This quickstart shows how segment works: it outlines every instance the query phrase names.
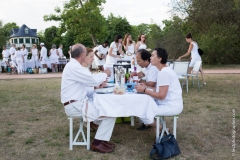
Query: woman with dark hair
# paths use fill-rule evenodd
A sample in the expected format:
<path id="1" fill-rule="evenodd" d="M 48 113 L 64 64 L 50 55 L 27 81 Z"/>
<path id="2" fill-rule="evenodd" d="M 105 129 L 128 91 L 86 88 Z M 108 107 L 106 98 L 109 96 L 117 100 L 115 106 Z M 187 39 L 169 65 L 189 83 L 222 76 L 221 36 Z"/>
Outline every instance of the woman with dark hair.
<path id="1" fill-rule="evenodd" d="M 156 111 L 156 115 L 167 116 L 172 116 L 177 115 L 181 113 L 183 109 L 183 105 L 182 92 L 181 86 L 177 75 L 174 70 L 170 67 L 166 65 L 167 59 L 168 59 L 168 55 L 165 49 L 161 48 L 155 48 L 153 52 L 152 51 L 151 63 L 152 65 L 157 67 L 159 71 L 158 70 L 158 75 L 156 88 L 150 87 L 140 83 L 140 84 L 135 86 L 135 87 L 138 92 L 142 92 L 154 98 L 158 106 L 158 110 Z M 146 121 L 146 119 L 141 119 L 146 125 L 150 125 L 154 127 L 157 127 L 153 119 L 152 122 Z"/>
<path id="2" fill-rule="evenodd" d="M 103 70 L 103 66 L 105 63 L 105 57 L 107 53 L 109 48 L 108 45 L 109 47 L 109 42 L 107 41 L 103 41 L 105 42 L 101 45 L 100 45 L 97 47 L 96 48 L 94 52 L 95 56 L 94 55 L 94 60 L 96 64 L 97 65 L 99 70 Z"/>
<path id="3" fill-rule="evenodd" d="M 135 58 L 134 52 L 135 42 L 133 41 L 130 33 L 127 33 L 124 38 L 123 43 L 124 48 L 126 52 L 127 60 L 130 60 L 131 61 L 133 57 Z"/>
<path id="4" fill-rule="evenodd" d="M 25 44 L 23 44 L 22 47 L 21 51 L 23 52 L 24 60 L 22 70 L 23 68 L 23 73 L 27 70 L 26 61 L 27 61 L 28 51 L 26 48 Z"/>
<path id="5" fill-rule="evenodd" d="M 135 52 L 136 52 L 141 49 L 147 49 L 146 42 L 146 36 L 144 34 L 140 34 L 140 35 L 137 40 L 137 43 L 135 48 Z"/>
<path id="6" fill-rule="evenodd" d="M 191 33 L 188 33 L 186 36 L 186 42 L 190 43 L 189 48 L 186 54 L 183 55 L 178 58 L 179 62 L 181 59 L 181 58 L 189 56 L 191 52 L 191 61 L 189 65 L 188 73 L 191 74 L 191 72 L 194 66 L 196 61 L 202 61 L 201 58 L 201 57 L 198 52 L 198 47 L 199 49 L 197 42 L 195 41 L 193 41 Z M 202 78 L 202 83 L 204 87 L 206 84 L 204 77 L 204 73 L 201 65 L 200 70 Z"/>
<path id="7" fill-rule="evenodd" d="M 117 58 L 121 58 L 121 56 L 116 54 L 118 53 L 116 52 L 118 52 L 123 55 L 122 46 L 122 36 L 120 35 L 116 35 L 114 39 L 114 42 L 112 42 L 108 51 L 108 54 L 106 60 L 106 64 L 113 65 L 111 64 L 116 64 L 117 60 Z"/>

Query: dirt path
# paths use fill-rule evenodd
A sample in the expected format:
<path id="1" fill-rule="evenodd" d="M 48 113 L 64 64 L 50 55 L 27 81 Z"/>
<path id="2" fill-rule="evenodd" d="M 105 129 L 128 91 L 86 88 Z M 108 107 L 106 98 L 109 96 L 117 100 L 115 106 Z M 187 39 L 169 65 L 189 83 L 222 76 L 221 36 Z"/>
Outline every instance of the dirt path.
<path id="1" fill-rule="evenodd" d="M 19 75 L 15 74 L 13 75 L 9 75 L 6 73 L 0 73 L 0 79 L 36 79 L 53 78 L 61 78 L 62 74 L 60 73 L 56 73 L 40 74 L 27 74 Z M 240 69 L 206 69 L 208 70 L 204 70 L 205 74 L 240 74 Z"/>

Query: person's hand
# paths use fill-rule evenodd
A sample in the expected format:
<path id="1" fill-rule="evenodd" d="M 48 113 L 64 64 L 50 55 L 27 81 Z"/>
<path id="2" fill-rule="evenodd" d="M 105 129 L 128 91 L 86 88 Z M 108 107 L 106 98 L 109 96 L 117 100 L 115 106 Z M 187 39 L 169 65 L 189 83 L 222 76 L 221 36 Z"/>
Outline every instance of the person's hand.
<path id="1" fill-rule="evenodd" d="M 119 55 L 117 55 L 116 58 L 121 58 L 121 56 Z"/>
<path id="2" fill-rule="evenodd" d="M 105 59 L 105 55 L 104 56 L 103 54 L 102 59 Z"/>
<path id="3" fill-rule="evenodd" d="M 140 79 L 144 77 L 144 73 L 141 71 L 139 72 L 138 73 L 138 78 Z"/>
<path id="4" fill-rule="evenodd" d="M 103 58 L 99 57 L 98 56 L 99 60 L 103 60 L 101 59 Z"/>
<path id="5" fill-rule="evenodd" d="M 99 88 L 103 88 L 107 86 L 107 81 L 105 81 L 101 83 L 99 87 Z"/>
<path id="6" fill-rule="evenodd" d="M 111 74 L 111 72 L 108 68 L 103 71 L 103 72 L 107 74 L 108 78 Z"/>
<path id="7" fill-rule="evenodd" d="M 181 61 L 181 57 L 180 56 L 177 60 L 177 61 Z"/>
<path id="8" fill-rule="evenodd" d="M 136 88 L 137 92 L 144 92 L 145 87 L 146 88 L 144 84 L 140 83 L 136 85 L 135 86 L 135 90 Z"/>

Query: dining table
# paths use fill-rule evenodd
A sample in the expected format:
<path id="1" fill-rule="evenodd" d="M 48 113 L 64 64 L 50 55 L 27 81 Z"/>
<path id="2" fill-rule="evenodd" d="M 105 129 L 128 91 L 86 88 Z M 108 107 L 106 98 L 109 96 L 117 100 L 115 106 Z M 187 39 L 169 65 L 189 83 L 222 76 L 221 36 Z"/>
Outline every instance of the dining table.
<path id="1" fill-rule="evenodd" d="M 158 107 L 156 103 L 152 97 L 148 95 L 141 93 L 137 93 L 133 91 L 127 92 L 121 95 L 112 93 L 110 88 L 106 88 L 106 93 L 102 92 L 94 94 L 94 102 L 93 100 L 94 105 L 99 111 L 99 116 L 116 117 L 124 117 L 135 116 L 141 118 L 147 119 L 147 121 L 153 121 L 155 116 L 156 116 L 156 112 Z"/>

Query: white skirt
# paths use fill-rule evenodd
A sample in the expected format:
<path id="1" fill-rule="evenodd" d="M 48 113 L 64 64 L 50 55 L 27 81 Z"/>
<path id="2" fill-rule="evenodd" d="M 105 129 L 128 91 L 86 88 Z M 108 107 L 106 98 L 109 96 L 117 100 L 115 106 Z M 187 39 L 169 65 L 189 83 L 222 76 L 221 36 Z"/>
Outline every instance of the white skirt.
<path id="1" fill-rule="evenodd" d="M 58 56 L 50 56 L 50 63 L 53 64 L 58 64 L 59 63 Z"/>

